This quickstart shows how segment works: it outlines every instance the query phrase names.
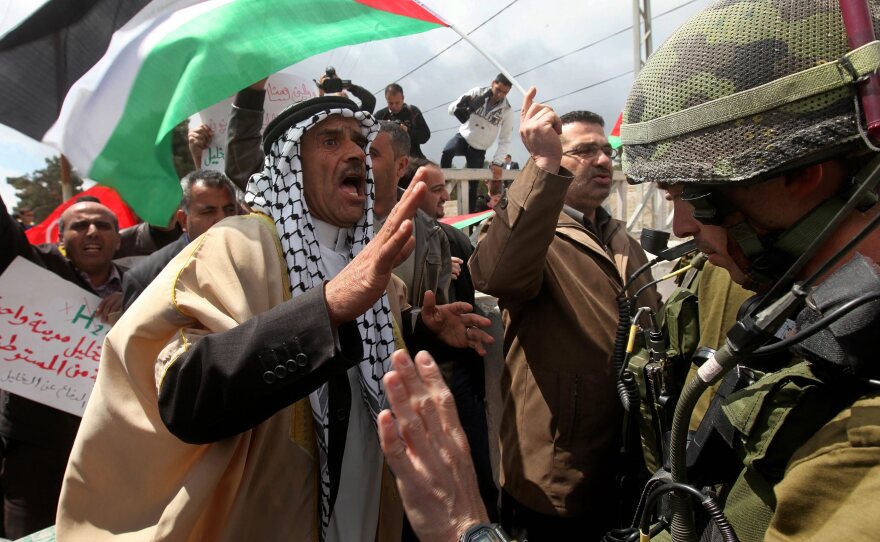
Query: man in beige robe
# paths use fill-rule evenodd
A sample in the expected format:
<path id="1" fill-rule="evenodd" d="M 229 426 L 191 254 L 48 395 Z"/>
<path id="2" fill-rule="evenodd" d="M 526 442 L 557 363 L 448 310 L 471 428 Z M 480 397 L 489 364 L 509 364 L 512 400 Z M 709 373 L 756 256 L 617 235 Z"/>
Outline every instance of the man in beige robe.
<path id="1" fill-rule="evenodd" d="M 265 212 L 221 221 L 177 256 L 119 321 L 105 343 L 100 372 L 68 465 L 57 520 L 58 538 L 65 540 L 317 540 L 327 533 L 342 472 L 356 459 L 342 453 L 351 418 L 367 419 L 385 400 L 378 382 L 387 367 L 387 355 L 398 342 L 390 322 L 395 296 L 384 295 L 393 267 L 413 249 L 411 218 L 424 189 L 417 185 L 406 193 L 376 237 L 372 233 L 371 184 L 364 148 L 375 133 L 373 120 L 348 100 L 332 97 L 307 101 L 290 109 L 267 128 L 266 145 L 272 147 L 265 171 L 249 188 L 250 203 Z M 370 487 L 354 487 L 376 497 L 380 515 L 399 530 L 400 512 L 389 483 L 374 476 Z M 361 539 L 373 539 L 388 526 L 372 519 L 373 530 L 360 533 Z M 466 326 L 481 325 L 474 317 L 457 320 L 457 333 L 467 337 Z M 320 231 L 338 231 L 337 246 L 328 247 Z M 341 271 L 326 259 L 344 258 Z"/>

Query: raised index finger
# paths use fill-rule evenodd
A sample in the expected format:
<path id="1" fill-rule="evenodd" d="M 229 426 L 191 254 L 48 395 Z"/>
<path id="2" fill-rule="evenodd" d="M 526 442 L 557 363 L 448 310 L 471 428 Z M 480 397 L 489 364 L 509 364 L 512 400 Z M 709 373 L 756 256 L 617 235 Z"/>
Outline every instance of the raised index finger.
<path id="1" fill-rule="evenodd" d="M 523 101 L 521 112 L 521 119 L 525 119 L 528 112 L 531 106 L 536 95 L 537 90 L 535 86 L 531 86 L 528 91 L 525 95 Z"/>

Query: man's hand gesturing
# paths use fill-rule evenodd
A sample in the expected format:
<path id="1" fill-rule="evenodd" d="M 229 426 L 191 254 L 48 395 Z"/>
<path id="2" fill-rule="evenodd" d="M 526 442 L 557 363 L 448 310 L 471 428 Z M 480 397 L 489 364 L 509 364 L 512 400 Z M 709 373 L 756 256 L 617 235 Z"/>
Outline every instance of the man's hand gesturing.
<path id="1" fill-rule="evenodd" d="M 407 258 L 415 246 L 412 221 L 420 202 L 426 191 L 426 184 L 422 181 L 426 173 L 423 169 L 418 172 L 398 203 L 393 208 L 382 228 L 356 257 L 335 277 L 325 285 L 325 297 L 332 326 L 337 327 L 346 322 L 352 321 L 367 311 L 385 292 L 393 269 Z"/>
<path id="2" fill-rule="evenodd" d="M 394 474 L 407 516 L 419 540 L 426 542 L 447 542 L 457 540 L 471 526 L 489 521 L 480 495 L 466 437 L 458 418 L 453 395 L 446 386 L 435 362 L 427 352 L 418 352 L 415 364 L 404 350 L 399 350 L 392 355 L 393 371 L 386 374 L 383 380 L 391 408 L 380 413 L 377 422 L 381 447 Z"/>
<path id="3" fill-rule="evenodd" d="M 561 163 L 562 147 L 559 135 L 562 129 L 562 124 L 559 117 L 552 108 L 546 105 L 533 101 L 537 91 L 535 87 L 531 87 L 524 98 L 521 113 L 520 135 L 524 144 L 538 167 L 550 173 L 558 173 Z"/>

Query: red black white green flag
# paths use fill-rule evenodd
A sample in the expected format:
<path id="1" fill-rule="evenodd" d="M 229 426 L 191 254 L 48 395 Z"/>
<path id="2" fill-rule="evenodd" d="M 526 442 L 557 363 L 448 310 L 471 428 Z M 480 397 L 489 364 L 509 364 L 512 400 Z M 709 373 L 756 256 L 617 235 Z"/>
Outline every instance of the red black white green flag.
<path id="1" fill-rule="evenodd" d="M 615 149 L 619 148 L 622 144 L 620 133 L 621 126 L 622 122 L 622 112 L 618 118 L 610 134 L 609 133 L 608 141 L 614 150 Z"/>
<path id="2" fill-rule="evenodd" d="M 494 215 L 494 210 L 490 209 L 488 210 L 474 213 L 442 218 L 439 221 L 453 226 L 458 229 L 463 229 L 467 227 L 481 223 Z"/>

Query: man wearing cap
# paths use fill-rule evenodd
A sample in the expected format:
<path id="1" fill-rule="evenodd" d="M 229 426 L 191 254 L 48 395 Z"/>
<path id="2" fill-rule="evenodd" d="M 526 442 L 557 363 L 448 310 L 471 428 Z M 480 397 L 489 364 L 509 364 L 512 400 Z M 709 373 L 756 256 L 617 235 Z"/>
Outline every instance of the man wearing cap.
<path id="1" fill-rule="evenodd" d="M 265 139 L 266 167 L 248 185 L 247 202 L 257 213 L 219 222 L 168 264 L 139 302 L 133 305 L 105 343 L 101 370 L 68 466 L 57 519 L 59 539 L 98 541 L 124 535 L 133 540 L 372 540 L 401 522 L 374 434 L 374 417 L 386 402 L 381 382 L 391 351 L 399 344 L 391 318 L 399 298 L 385 295 L 392 268 L 412 250 L 411 220 L 424 189 L 414 184 L 392 211 L 379 235 L 373 232 L 373 184 L 364 150 L 377 131 L 376 122 L 348 99 L 327 96 L 293 105 L 267 127 Z M 463 318 L 459 332 L 480 322 Z"/>

